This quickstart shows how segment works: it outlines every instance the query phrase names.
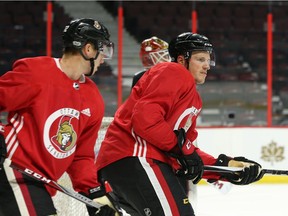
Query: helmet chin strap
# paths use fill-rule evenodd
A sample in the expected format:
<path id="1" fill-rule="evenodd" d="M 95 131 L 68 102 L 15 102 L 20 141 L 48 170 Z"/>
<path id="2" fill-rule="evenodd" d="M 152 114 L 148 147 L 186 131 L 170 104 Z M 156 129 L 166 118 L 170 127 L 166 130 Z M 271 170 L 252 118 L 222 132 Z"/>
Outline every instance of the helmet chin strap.
<path id="1" fill-rule="evenodd" d="M 189 70 L 189 60 L 188 59 L 184 61 L 186 61 L 186 69 Z"/>
<path id="2" fill-rule="evenodd" d="M 94 58 L 90 58 L 89 61 L 90 59 L 90 65 L 91 69 L 89 74 L 85 76 L 92 76 L 94 69 L 95 64 L 94 63 Z M 97 52 L 97 57 L 95 59 L 98 57 L 98 53 Z"/>
<path id="3" fill-rule="evenodd" d="M 189 70 L 189 65 L 190 59 L 192 55 L 192 53 L 189 53 L 187 58 L 185 58 L 185 60 L 187 64 L 187 65 L 186 69 Z"/>
<path id="4" fill-rule="evenodd" d="M 98 57 L 100 52 L 97 51 L 97 53 L 95 57 L 93 58 L 87 58 L 83 53 L 81 49 L 80 52 L 80 53 L 85 60 L 90 61 L 90 65 L 91 69 L 89 74 L 86 75 L 85 73 L 85 76 L 91 76 L 93 75 L 94 67 L 95 67 L 94 60 L 96 60 Z"/>
<path id="5" fill-rule="evenodd" d="M 185 64 L 186 65 L 184 65 L 187 70 L 189 70 L 189 62 L 190 58 L 185 58 L 184 60 Z"/>

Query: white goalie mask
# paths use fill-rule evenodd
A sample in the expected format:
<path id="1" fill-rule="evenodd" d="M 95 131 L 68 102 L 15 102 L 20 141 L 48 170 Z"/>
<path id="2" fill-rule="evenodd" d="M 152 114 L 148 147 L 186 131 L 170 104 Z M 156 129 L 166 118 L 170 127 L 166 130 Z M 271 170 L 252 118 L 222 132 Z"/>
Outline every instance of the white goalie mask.
<path id="1" fill-rule="evenodd" d="M 139 55 L 143 65 L 145 68 L 149 68 L 161 62 L 170 62 L 171 60 L 168 50 L 168 43 L 154 36 L 152 37 L 147 39 L 142 42 Z"/>

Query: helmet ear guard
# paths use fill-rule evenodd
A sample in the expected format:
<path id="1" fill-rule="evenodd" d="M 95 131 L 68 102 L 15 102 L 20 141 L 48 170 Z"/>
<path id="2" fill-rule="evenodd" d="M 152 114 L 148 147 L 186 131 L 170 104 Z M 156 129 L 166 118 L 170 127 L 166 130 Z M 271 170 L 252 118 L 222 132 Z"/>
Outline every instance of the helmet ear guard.
<path id="1" fill-rule="evenodd" d="M 171 61 L 171 59 L 168 50 L 168 43 L 165 41 L 154 36 L 152 37 L 147 39 L 143 41 L 142 41 L 139 54 L 141 60 L 143 65 L 145 68 L 149 68 L 161 62 L 167 62 Z"/>
<path id="2" fill-rule="evenodd" d="M 183 55 L 186 60 L 190 59 L 191 56 L 193 52 L 198 51 L 205 51 L 209 53 L 210 55 L 210 66 L 215 66 L 216 64 L 216 59 L 212 44 L 211 44 L 206 36 L 194 33 L 188 32 L 186 32 L 179 35 L 175 38 L 170 41 L 169 46 L 169 53 L 173 62 L 176 62 L 179 55 Z"/>

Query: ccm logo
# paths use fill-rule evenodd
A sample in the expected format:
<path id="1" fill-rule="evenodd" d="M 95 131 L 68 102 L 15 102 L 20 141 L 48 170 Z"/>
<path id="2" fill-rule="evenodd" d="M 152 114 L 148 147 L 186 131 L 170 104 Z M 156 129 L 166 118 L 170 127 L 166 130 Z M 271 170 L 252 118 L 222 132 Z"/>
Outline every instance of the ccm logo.
<path id="1" fill-rule="evenodd" d="M 41 175 L 37 173 L 32 171 L 32 170 L 25 168 L 24 172 L 37 179 L 47 183 L 51 182 L 51 180 L 46 178 Z"/>

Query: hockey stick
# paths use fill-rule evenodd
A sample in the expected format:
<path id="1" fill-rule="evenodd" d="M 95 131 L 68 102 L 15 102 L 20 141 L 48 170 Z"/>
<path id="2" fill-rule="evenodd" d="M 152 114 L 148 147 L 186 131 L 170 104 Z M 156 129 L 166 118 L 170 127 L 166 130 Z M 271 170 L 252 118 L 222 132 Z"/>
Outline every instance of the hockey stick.
<path id="1" fill-rule="evenodd" d="M 238 172 L 243 170 L 243 168 L 239 167 L 233 167 L 215 166 L 204 166 L 204 171 L 219 172 L 225 173 L 226 172 L 231 173 Z M 278 175 L 288 175 L 288 170 L 283 170 L 265 169 L 260 170 L 265 174 Z"/>
<path id="2" fill-rule="evenodd" d="M 227 173 L 233 173 L 238 171 L 242 171 L 243 169 L 244 168 L 234 167 L 218 166 L 213 166 L 205 165 L 204 167 L 204 171 L 216 172 Z"/>
<path id="3" fill-rule="evenodd" d="M 23 174 L 32 178 L 38 181 L 42 182 L 55 189 L 79 201 L 91 207 L 97 208 L 98 209 L 105 205 L 94 201 L 93 200 L 78 193 L 61 185 L 58 183 L 39 174 L 12 161 L 8 159 L 5 160 L 10 161 L 10 167 L 18 171 Z M 120 207 L 115 211 L 117 211 L 115 215 L 120 216 L 132 216 L 125 211 L 125 210 Z"/>
<path id="4" fill-rule="evenodd" d="M 59 191 L 75 199 L 91 207 L 99 208 L 103 206 L 102 204 L 94 202 L 94 201 L 89 198 L 82 195 L 57 183 L 58 182 L 49 179 L 35 172 L 16 163 L 11 161 L 10 167 L 18 171 L 23 174 L 32 178 L 38 181 L 42 182 Z"/>
<path id="5" fill-rule="evenodd" d="M 98 209 L 105 205 L 94 201 L 93 200 L 78 193 L 61 185 L 58 183 L 39 174 L 12 161 L 8 159 L 5 159 L 11 162 L 10 167 L 18 171 L 23 174 L 32 178 L 38 181 L 42 182 L 55 189 L 79 201 L 91 207 L 97 208 Z M 121 216 L 132 216 L 126 212 L 123 208 L 119 207 L 119 210 L 117 207 L 116 214 L 114 215 Z"/>

